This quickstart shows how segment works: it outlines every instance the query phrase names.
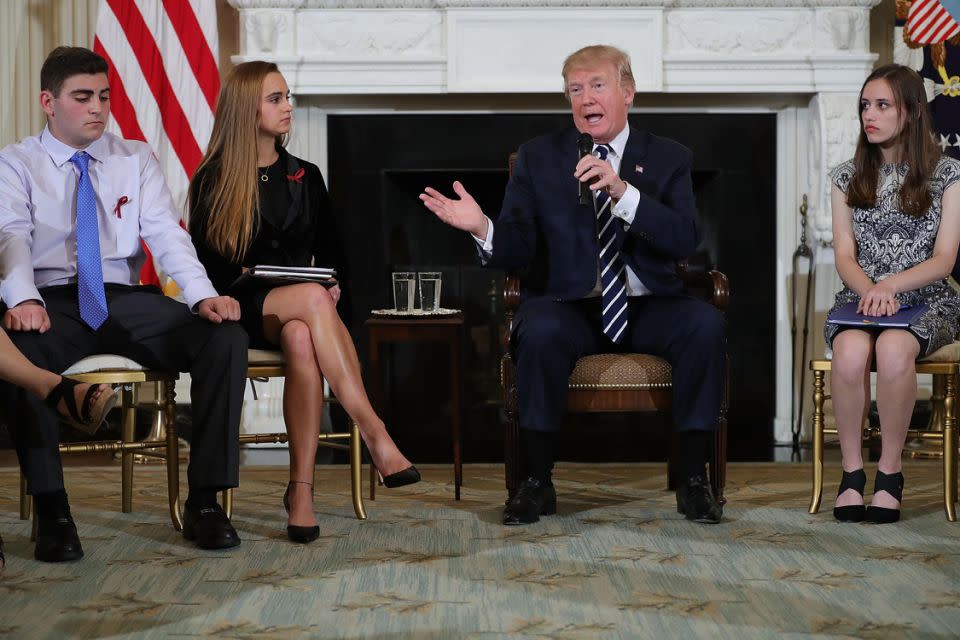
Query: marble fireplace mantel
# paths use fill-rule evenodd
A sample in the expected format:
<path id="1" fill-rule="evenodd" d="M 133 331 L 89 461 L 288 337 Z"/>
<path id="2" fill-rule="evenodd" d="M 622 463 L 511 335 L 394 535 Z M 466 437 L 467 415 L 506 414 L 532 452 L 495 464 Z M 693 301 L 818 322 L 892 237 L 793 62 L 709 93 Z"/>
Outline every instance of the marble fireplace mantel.
<path id="1" fill-rule="evenodd" d="M 533 109 L 561 90 L 560 61 L 578 47 L 599 42 L 620 46 L 632 56 L 640 109 L 760 111 L 777 115 L 777 392 L 774 431 L 777 441 L 790 441 L 791 392 L 789 292 L 793 252 L 800 238 L 798 208 L 804 194 L 809 198 L 808 240 L 816 249 L 818 266 L 814 307 L 822 313 L 838 285 L 831 263 L 828 169 L 851 156 L 858 133 L 855 105 L 857 92 L 878 57 L 869 51 L 869 12 L 878 0 L 460 0 L 228 0 L 240 12 L 240 51 L 234 62 L 261 59 L 277 62 L 298 101 L 299 128 L 291 145 L 326 169 L 326 114 L 378 110 L 450 111 L 467 102 L 474 109 L 493 111 L 505 101 Z M 822 350 L 816 317 L 812 318 L 809 356 Z"/>

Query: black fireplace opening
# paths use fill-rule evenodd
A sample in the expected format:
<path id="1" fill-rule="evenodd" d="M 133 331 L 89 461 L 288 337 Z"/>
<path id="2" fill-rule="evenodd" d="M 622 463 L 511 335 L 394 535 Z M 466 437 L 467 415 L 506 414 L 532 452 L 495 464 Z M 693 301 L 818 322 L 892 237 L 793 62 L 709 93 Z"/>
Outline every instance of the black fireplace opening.
<path id="1" fill-rule="evenodd" d="M 428 184 L 451 196 L 453 180 L 460 180 L 489 216 L 496 220 L 508 178 L 507 158 L 524 140 L 570 125 L 570 114 L 550 113 L 462 114 L 408 114 L 333 115 L 328 117 L 329 189 L 349 262 L 349 315 L 356 320 L 351 328 L 363 363 L 367 360 L 367 336 L 363 324 L 371 310 L 392 306 L 390 272 L 397 270 L 429 270 L 442 272 L 442 307 L 463 309 L 465 321 L 461 379 L 462 449 L 465 462 L 501 462 L 503 449 L 499 384 L 502 324 L 502 272 L 478 266 L 475 242 L 465 233 L 448 227 L 422 206 L 418 196 Z M 694 152 L 693 181 L 704 242 L 690 261 L 695 268 L 722 270 L 730 279 L 732 296 L 727 312 L 731 363 L 730 460 L 762 459 L 772 443 L 775 396 L 775 170 L 776 135 L 774 114 L 651 113 L 631 115 L 631 125 L 679 141 Z M 388 365 L 383 384 L 386 394 L 378 408 L 405 454 L 418 462 L 451 461 L 449 376 L 445 347 L 428 343 L 400 343 L 383 354 Z M 586 416 L 569 416 L 561 434 L 560 459 L 587 461 L 664 460 L 670 445 L 669 416 L 593 414 Z M 589 446 L 581 443 L 584 436 L 594 436 Z"/>

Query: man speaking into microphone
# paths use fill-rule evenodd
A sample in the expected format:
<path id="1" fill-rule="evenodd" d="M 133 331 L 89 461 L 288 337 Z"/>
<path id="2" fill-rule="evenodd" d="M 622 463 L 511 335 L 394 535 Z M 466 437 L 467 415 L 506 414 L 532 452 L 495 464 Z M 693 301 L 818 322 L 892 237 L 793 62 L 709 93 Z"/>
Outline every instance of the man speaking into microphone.
<path id="1" fill-rule="evenodd" d="M 427 208 L 448 224 L 474 235 L 483 264 L 508 269 L 530 268 L 510 341 L 517 372 L 521 448 L 525 478 L 504 511 L 504 525 L 529 524 L 556 512 L 556 494 L 551 479 L 556 439 L 564 414 L 568 378 L 579 358 L 601 352 L 641 352 L 659 356 L 671 363 L 673 378 L 673 418 L 679 437 L 677 508 L 688 520 L 717 524 L 723 514 L 707 483 L 705 468 L 720 410 L 726 351 L 725 320 L 715 308 L 686 294 L 676 274 L 676 262 L 690 256 L 700 243 L 691 178 L 692 152 L 676 142 L 630 127 L 626 119 L 636 91 L 628 54 L 611 46 L 593 45 L 572 53 L 563 64 L 564 92 L 572 107 L 573 127 L 534 139 L 519 147 L 514 173 L 506 188 L 502 209 L 495 226 L 459 181 L 452 185 L 457 197 L 449 198 L 429 186 L 420 197 Z"/>

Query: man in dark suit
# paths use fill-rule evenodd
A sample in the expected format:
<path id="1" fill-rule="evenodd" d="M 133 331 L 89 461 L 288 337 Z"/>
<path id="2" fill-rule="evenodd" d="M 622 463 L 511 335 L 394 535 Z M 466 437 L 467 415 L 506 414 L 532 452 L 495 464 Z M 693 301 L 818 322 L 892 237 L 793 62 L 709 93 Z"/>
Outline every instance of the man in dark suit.
<path id="1" fill-rule="evenodd" d="M 666 358 L 673 367 L 674 420 L 679 436 L 681 482 L 677 490 L 678 511 L 695 522 L 718 523 L 723 513 L 707 483 L 705 467 L 720 409 L 726 346 L 724 317 L 712 306 L 685 294 L 675 271 L 675 262 L 692 254 L 700 243 L 691 178 L 692 152 L 675 142 L 630 127 L 626 118 L 636 90 L 628 56 L 614 47 L 596 45 L 571 53 L 563 65 L 564 91 L 571 104 L 575 127 L 537 138 L 522 146 L 495 226 L 458 181 L 452 187 L 459 198 L 448 198 L 429 186 L 419 198 L 443 221 L 474 236 L 485 265 L 512 269 L 531 268 L 510 341 L 517 368 L 521 446 L 527 476 L 504 510 L 504 524 L 529 524 L 556 511 L 556 494 L 551 481 L 556 435 L 564 414 L 567 380 L 578 358 L 598 352 L 624 351 L 650 353 Z M 593 191 L 584 205 L 577 197 L 578 181 Z M 582 158 L 577 145 L 586 144 Z"/>

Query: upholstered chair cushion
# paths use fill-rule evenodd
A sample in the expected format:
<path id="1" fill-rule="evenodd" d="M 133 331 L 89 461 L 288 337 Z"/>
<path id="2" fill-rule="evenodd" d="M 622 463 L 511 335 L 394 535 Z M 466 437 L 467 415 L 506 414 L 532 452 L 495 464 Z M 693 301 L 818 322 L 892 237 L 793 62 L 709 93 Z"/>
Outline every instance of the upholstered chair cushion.
<path id="1" fill-rule="evenodd" d="M 627 390 L 634 389 L 667 388 L 671 386 L 671 366 L 663 359 L 652 355 L 631 353 L 629 354 L 600 354 L 588 356 L 580 359 L 569 379 L 569 386 L 573 389 L 618 389 Z"/>
<path id="2" fill-rule="evenodd" d="M 90 356 L 83 358 L 72 365 L 60 374 L 65 376 L 76 375 L 104 371 L 147 371 L 146 367 L 131 359 L 122 356 L 110 354 L 97 354 L 99 355 Z"/>
<path id="3" fill-rule="evenodd" d="M 952 343 L 944 346 L 928 356 L 919 360 L 922 362 L 955 362 L 960 361 L 960 341 L 955 341 Z"/>
<path id="4" fill-rule="evenodd" d="M 285 363 L 285 356 L 281 351 L 253 349 L 248 349 L 248 366 L 264 366 L 277 365 Z"/>

